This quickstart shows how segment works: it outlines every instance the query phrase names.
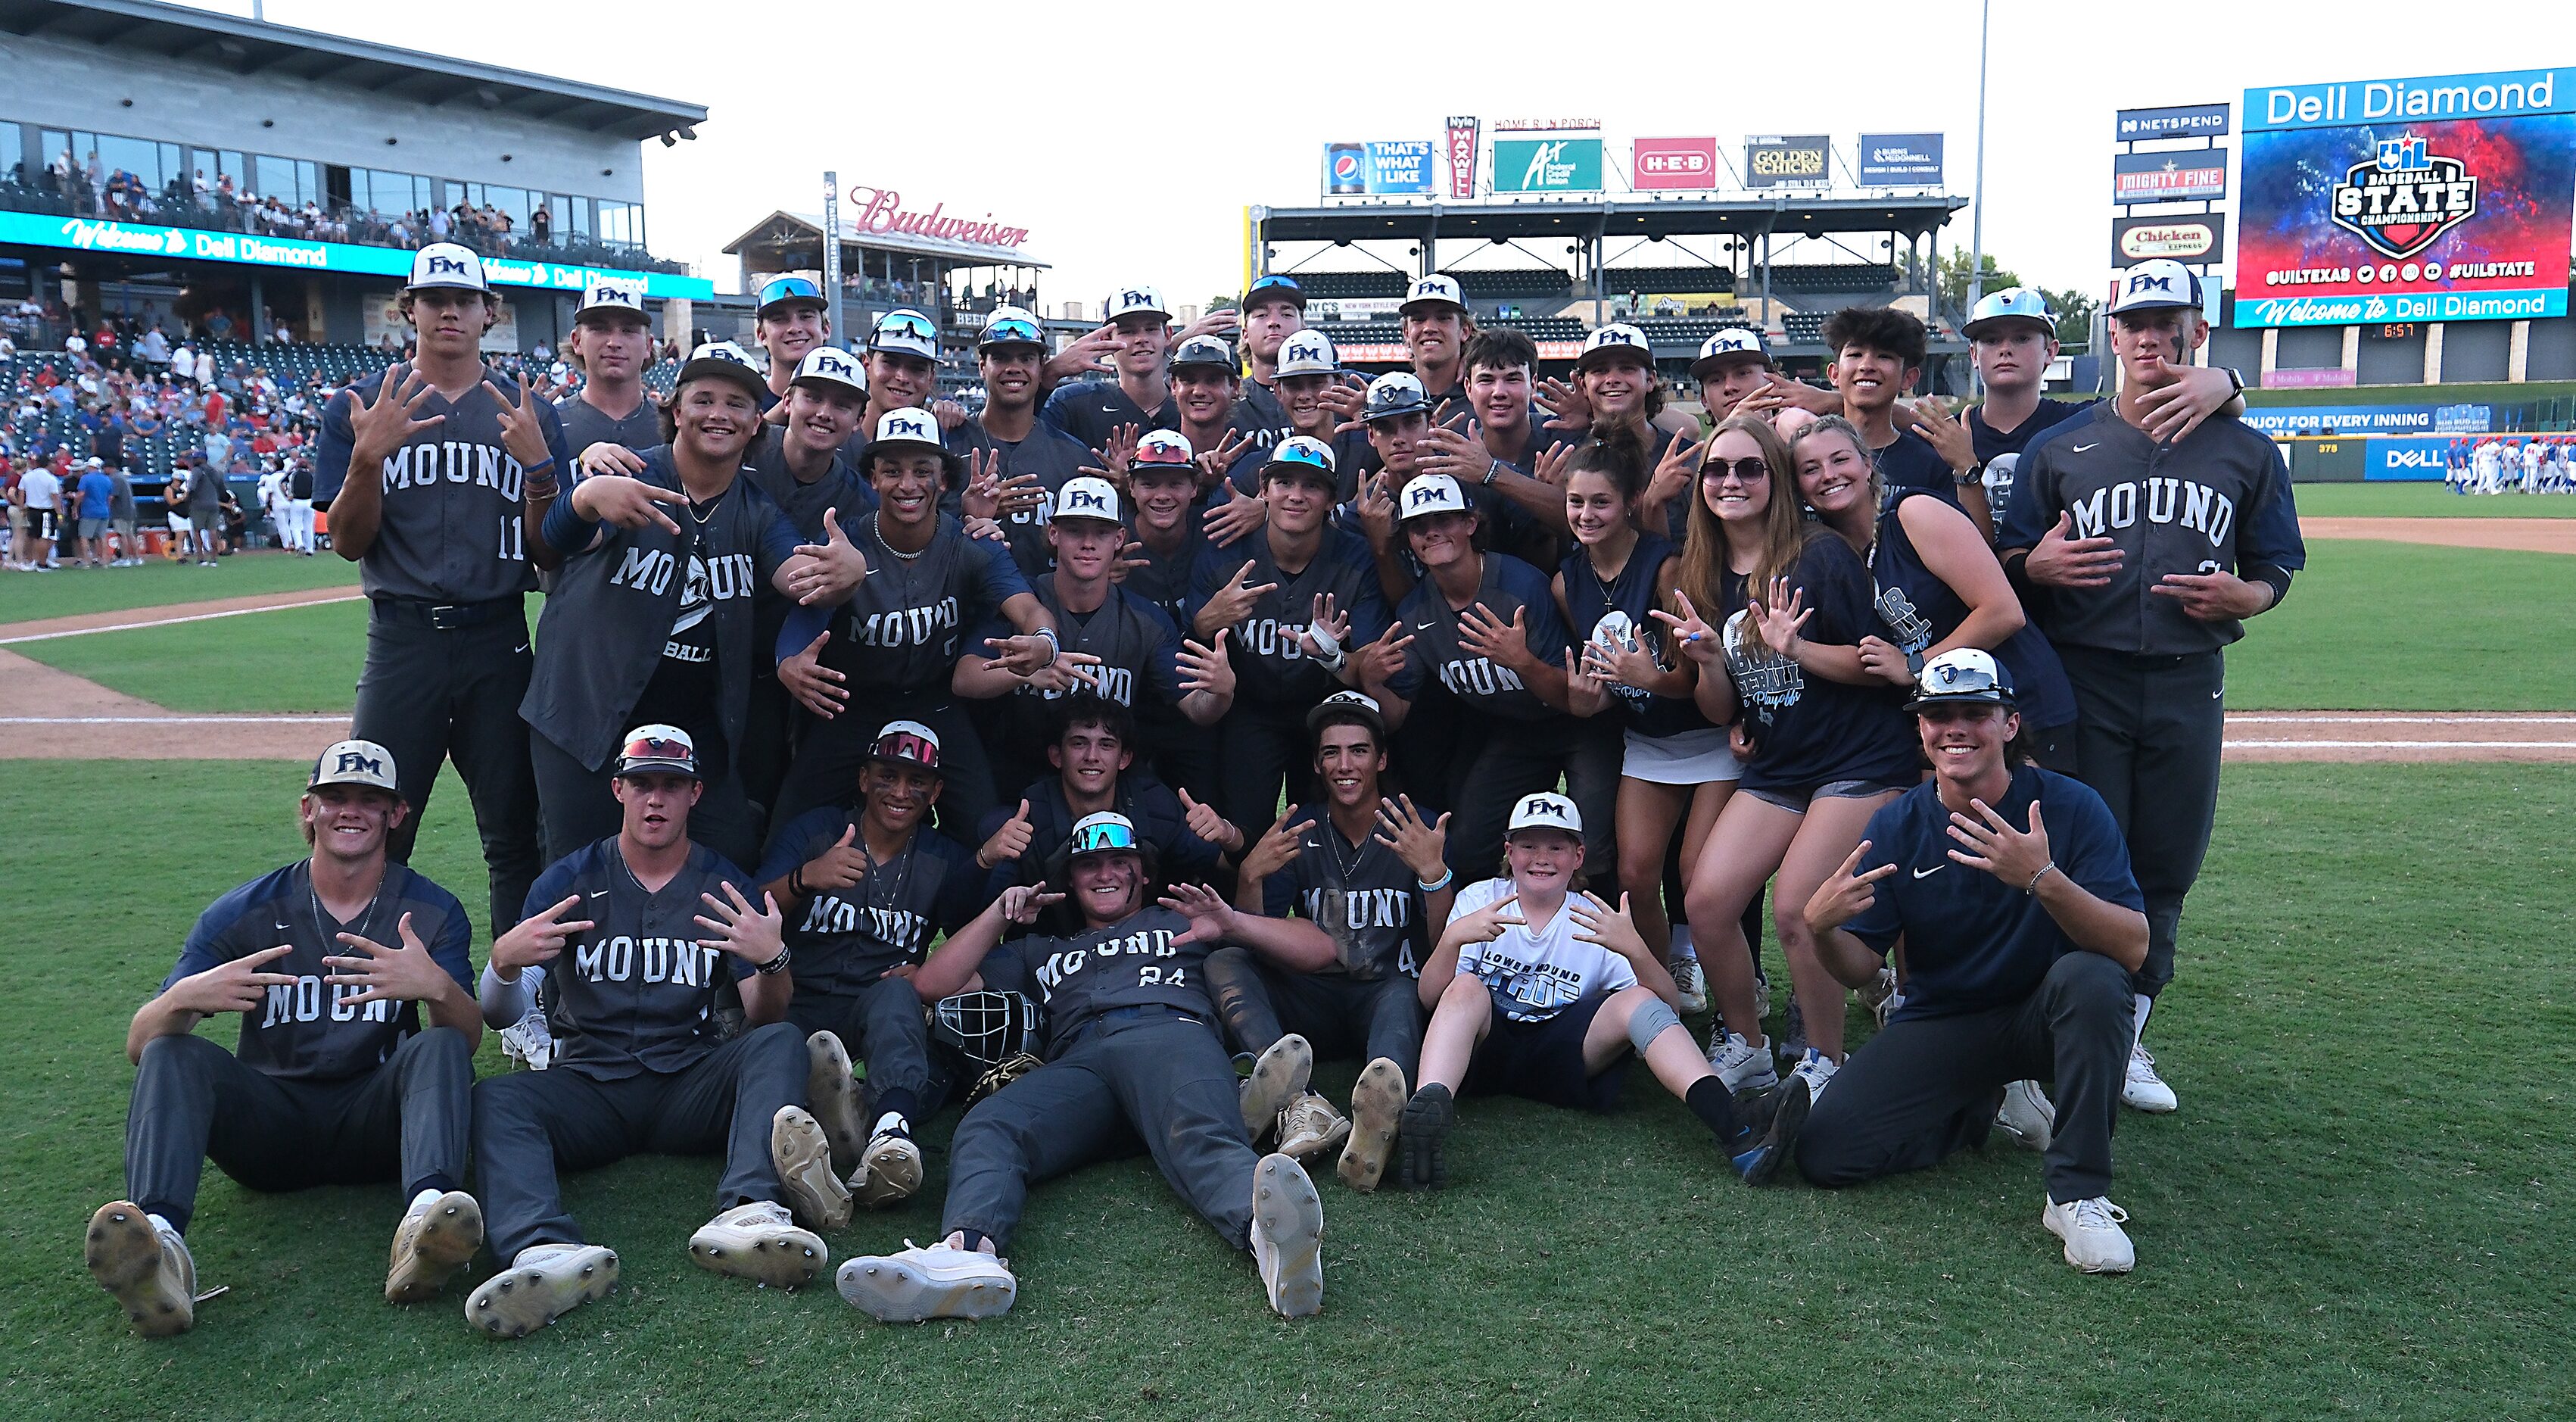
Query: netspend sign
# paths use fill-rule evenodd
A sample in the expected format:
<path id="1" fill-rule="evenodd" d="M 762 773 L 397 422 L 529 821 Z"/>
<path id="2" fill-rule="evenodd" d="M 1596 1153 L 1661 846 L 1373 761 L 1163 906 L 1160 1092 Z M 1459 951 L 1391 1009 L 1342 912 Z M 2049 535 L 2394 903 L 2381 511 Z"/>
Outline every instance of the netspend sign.
<path id="1" fill-rule="evenodd" d="M 1596 138 L 1496 139 L 1493 144 L 1493 191 L 1500 193 L 1600 192 L 1603 185 L 1603 140 Z"/>
<path id="2" fill-rule="evenodd" d="M 408 277 L 412 255 L 409 250 L 0 211 L 0 244 L 16 244 L 176 260 L 210 261 L 315 272 Z M 713 297 L 712 281 L 690 276 L 489 257 L 482 262 L 488 279 L 495 284 L 578 293 L 597 281 L 611 278 L 643 282 L 648 297 L 702 300 Z"/>
<path id="3" fill-rule="evenodd" d="M 1714 187 L 1717 168 L 1716 138 L 1712 137 L 1691 138 L 1641 138 L 1634 141 L 1632 157 L 1632 189 L 1639 191 L 1670 190 L 1706 190 Z"/>

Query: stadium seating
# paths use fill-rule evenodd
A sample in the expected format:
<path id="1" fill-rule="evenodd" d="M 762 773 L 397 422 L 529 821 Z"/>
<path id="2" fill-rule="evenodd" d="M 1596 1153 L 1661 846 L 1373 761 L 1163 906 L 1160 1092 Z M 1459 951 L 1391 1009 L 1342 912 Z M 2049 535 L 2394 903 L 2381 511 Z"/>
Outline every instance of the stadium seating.
<path id="1" fill-rule="evenodd" d="M 1534 341 L 1581 340 L 1586 333 L 1587 327 L 1584 321 L 1571 317 L 1512 317 L 1494 319 L 1483 324 L 1520 330 Z"/>
<path id="2" fill-rule="evenodd" d="M 1743 318 L 1741 308 L 1734 308 L 1736 314 L 1732 317 L 1642 318 L 1635 323 L 1646 332 L 1651 342 L 1658 345 L 1676 343 L 1696 346 L 1723 329 L 1748 327 L 1752 324 Z"/>
<path id="3" fill-rule="evenodd" d="M 1783 327 L 1788 343 L 1795 345 L 1814 345 L 1822 343 L 1824 326 L 1829 318 L 1828 313 L 1816 312 L 1784 311 L 1782 315 Z"/>
<path id="4" fill-rule="evenodd" d="M 1852 263 L 1827 263 L 1823 264 L 1775 264 L 1769 268 L 1771 286 L 1774 291 L 1792 293 L 1883 295 L 1892 291 L 1896 283 L 1896 272 L 1890 267 Z M 1747 284 L 1749 289 L 1759 291 L 1761 284 L 1758 271 Z"/>
<path id="5" fill-rule="evenodd" d="M 1402 273 L 1390 270 L 1353 272 L 1306 272 L 1288 273 L 1310 299 L 1343 299 L 1398 298 L 1404 295 L 1409 279 Z"/>
<path id="6" fill-rule="evenodd" d="M 1601 288 L 1606 295 L 1673 293 L 1730 292 L 1736 290 L 1735 274 L 1729 269 L 1710 266 L 1660 266 L 1656 267 L 1608 267 L 1599 272 Z"/>
<path id="7" fill-rule="evenodd" d="M 1471 300 L 1500 300 L 1538 297 L 1561 298 L 1572 289 L 1572 274 L 1560 268 L 1500 268 L 1456 271 L 1449 273 L 1459 282 L 1462 292 Z"/>

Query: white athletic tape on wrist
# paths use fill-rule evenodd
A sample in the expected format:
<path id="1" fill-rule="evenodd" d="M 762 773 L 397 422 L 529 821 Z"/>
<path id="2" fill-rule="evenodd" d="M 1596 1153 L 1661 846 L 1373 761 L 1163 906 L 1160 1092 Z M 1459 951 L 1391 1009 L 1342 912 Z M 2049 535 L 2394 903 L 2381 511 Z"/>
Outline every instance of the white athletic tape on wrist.
<path id="1" fill-rule="evenodd" d="M 1322 623 L 1312 623 L 1305 629 L 1307 634 L 1318 646 L 1321 659 L 1329 661 L 1341 652 L 1341 647 L 1337 637 Z"/>

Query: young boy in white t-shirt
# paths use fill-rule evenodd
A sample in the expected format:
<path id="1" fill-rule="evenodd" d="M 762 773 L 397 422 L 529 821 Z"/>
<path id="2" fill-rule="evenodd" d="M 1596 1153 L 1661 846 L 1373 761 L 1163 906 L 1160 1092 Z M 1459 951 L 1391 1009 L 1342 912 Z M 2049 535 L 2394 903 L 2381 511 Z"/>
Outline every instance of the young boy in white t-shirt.
<path id="1" fill-rule="evenodd" d="M 1752 1184 L 1768 1183 L 1785 1155 L 1771 1147 L 1784 1125 L 1757 1137 L 1675 1013 L 1676 984 L 1629 919 L 1625 895 L 1618 910 L 1576 887 L 1583 860 L 1581 815 L 1568 797 L 1545 792 L 1522 798 L 1509 820 L 1505 841 L 1505 875 L 1459 889 L 1448 923 L 1422 975 L 1422 998 L 1433 1011 L 1421 1049 L 1420 1084 L 1404 1111 L 1398 1131 L 1403 1179 L 1417 1189 L 1446 1185 L 1444 1146 L 1460 1092 L 1515 1095 L 1563 1107 L 1605 1112 L 1615 1106 L 1632 1052 L 1709 1127 L 1737 1171 Z M 1784 1123 L 1791 1140 L 1801 1120 Z"/>

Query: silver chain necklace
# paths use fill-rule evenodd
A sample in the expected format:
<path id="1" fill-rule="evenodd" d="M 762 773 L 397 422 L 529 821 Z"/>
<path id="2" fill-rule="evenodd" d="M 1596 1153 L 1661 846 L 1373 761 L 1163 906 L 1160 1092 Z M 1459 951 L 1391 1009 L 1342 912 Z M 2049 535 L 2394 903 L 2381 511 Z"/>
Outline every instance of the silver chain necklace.
<path id="1" fill-rule="evenodd" d="M 390 874 L 389 863 L 380 872 L 377 886 L 352 927 L 345 927 L 341 930 L 374 941 L 367 932 Z M 343 923 L 326 909 L 319 897 L 308 860 L 307 870 L 308 894 L 318 927 L 330 938 L 331 927 Z M 337 953 L 336 938 L 324 945 L 325 954 Z"/>

